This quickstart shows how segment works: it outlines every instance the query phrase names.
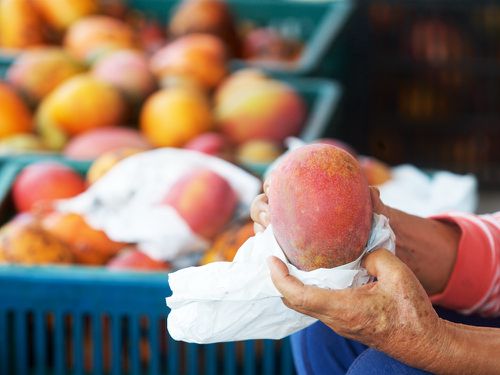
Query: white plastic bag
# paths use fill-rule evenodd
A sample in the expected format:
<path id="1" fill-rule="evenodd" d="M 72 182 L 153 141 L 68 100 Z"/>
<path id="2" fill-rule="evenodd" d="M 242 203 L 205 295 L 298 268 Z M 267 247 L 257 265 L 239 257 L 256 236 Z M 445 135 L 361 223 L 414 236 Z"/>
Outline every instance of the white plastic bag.
<path id="1" fill-rule="evenodd" d="M 444 171 L 439 171 L 435 172 L 430 176 L 415 167 L 411 165 L 403 165 L 392 168 L 392 179 L 379 187 L 381 199 L 387 205 L 415 215 L 424 216 L 428 216 L 453 211 L 473 213 L 477 206 L 478 197 L 477 186 L 477 179 L 472 175 L 460 175 Z"/>
<path id="2" fill-rule="evenodd" d="M 104 230 L 109 237 L 115 241 L 137 243 L 140 249 L 155 259 L 168 260 L 193 252 L 200 252 L 206 249 L 208 245 L 207 241 L 193 233 L 187 224 L 172 207 L 161 203 L 171 187 L 181 176 L 190 171 L 201 168 L 209 168 L 226 179 L 238 195 L 239 199 L 238 215 L 248 216 L 251 203 L 260 190 L 260 180 L 234 165 L 221 159 L 197 152 L 171 148 L 164 148 L 137 154 L 123 160 L 81 195 L 69 200 L 61 201 L 58 205 L 58 210 L 82 213 L 92 226 Z"/>
<path id="3" fill-rule="evenodd" d="M 394 252 L 395 246 L 395 238 L 387 219 L 381 215 L 374 214 L 371 235 L 364 252 L 356 261 L 331 269 L 319 269 L 308 272 L 299 270 L 289 263 L 274 237 L 271 225 L 265 231 L 249 239 L 238 251 L 233 262 L 215 262 L 204 266 L 188 268 L 169 274 L 169 284 L 173 294 L 167 300 L 167 304 L 171 311 L 168 317 L 168 330 L 173 339 L 196 343 L 208 343 L 256 339 L 280 339 L 314 323 L 315 319 L 297 312 L 286 307 L 281 300 L 281 296 L 272 283 L 266 261 L 269 256 L 273 255 L 278 257 L 286 263 L 291 273 L 306 284 L 333 289 L 341 289 L 364 284 L 369 281 L 369 275 L 360 265 L 362 256 L 372 250 L 382 247 Z"/>

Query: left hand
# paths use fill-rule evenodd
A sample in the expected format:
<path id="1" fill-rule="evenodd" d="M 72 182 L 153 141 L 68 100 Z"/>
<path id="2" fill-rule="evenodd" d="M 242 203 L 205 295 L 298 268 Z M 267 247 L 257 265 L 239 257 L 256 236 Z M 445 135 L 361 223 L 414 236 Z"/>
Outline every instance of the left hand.
<path id="1" fill-rule="evenodd" d="M 271 257 L 268 262 L 273 283 L 283 296 L 283 302 L 290 308 L 320 320 L 337 333 L 347 338 L 359 341 L 410 365 L 419 367 L 431 360 L 427 349 L 445 338 L 443 323 L 434 310 L 425 291 L 409 268 L 395 256 L 385 249 L 379 249 L 364 257 L 364 266 L 371 275 L 376 277 L 377 281 L 358 287 L 341 290 L 331 290 L 305 285 L 289 273 L 285 264 L 277 258 Z"/>

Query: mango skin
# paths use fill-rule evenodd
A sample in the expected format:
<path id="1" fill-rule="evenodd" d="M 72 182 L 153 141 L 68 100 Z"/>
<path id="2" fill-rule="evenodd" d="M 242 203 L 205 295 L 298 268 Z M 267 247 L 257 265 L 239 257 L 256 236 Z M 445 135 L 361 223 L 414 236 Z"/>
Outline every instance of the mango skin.
<path id="1" fill-rule="evenodd" d="M 68 136 L 72 136 L 99 128 L 121 125 L 126 118 L 126 103 L 118 90 L 108 83 L 99 80 L 87 74 L 82 74 L 73 77 L 64 82 L 55 89 L 41 102 L 36 114 L 36 121 L 38 130 L 47 145 L 53 149 L 61 149 L 67 141 Z"/>
<path id="2" fill-rule="evenodd" d="M 80 64 L 62 49 L 57 47 L 38 47 L 23 51 L 7 71 L 7 80 L 27 97 L 32 104 L 37 104 L 54 89 L 69 78 L 81 73 L 84 71 L 84 66 Z"/>
<path id="3" fill-rule="evenodd" d="M 351 262 L 358 258 L 364 249 L 370 234 L 372 218 L 372 208 L 369 187 L 365 177 L 356 159 L 340 148 L 324 144 L 314 144 L 299 148 L 286 156 L 269 176 L 267 193 L 269 201 L 270 219 L 276 239 L 290 262 L 301 270 L 309 271 L 319 268 L 331 268 Z"/>
<path id="4" fill-rule="evenodd" d="M 250 70 L 235 73 L 230 77 L 217 89 L 215 100 L 215 115 L 221 131 L 229 140 L 238 145 L 245 142 L 258 139 L 281 142 L 290 136 L 298 135 L 304 124 L 307 112 L 306 105 L 301 96 L 290 86 L 282 82 L 265 77 L 257 72 Z"/>
<path id="5" fill-rule="evenodd" d="M 223 230 L 224 226 L 230 221 L 236 208 L 238 200 L 236 194 L 227 181 L 216 173 L 207 169 L 201 169 L 189 173 L 180 178 L 171 188 L 163 202 L 172 206 L 186 222 L 195 233 L 207 239 L 211 239 Z"/>

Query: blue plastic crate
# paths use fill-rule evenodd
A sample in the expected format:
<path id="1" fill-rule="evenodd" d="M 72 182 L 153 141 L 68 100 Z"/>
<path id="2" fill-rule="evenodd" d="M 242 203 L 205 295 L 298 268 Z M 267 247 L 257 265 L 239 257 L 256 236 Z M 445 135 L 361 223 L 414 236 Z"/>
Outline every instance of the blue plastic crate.
<path id="1" fill-rule="evenodd" d="M 294 374 L 289 340 L 260 340 L 204 345 L 189 344 L 175 341 L 166 334 L 165 320 L 168 312 L 164 298 L 170 294 L 166 273 L 112 272 L 103 268 L 75 266 L 38 266 L 34 267 L 9 265 L 0 267 L 0 374 L 37 374 L 41 373 L 60 374 L 228 374 Z M 13 213 L 9 192 L 15 177 L 25 166 L 40 160 L 59 160 L 83 174 L 88 168 L 90 163 L 73 161 L 59 157 L 32 157 L 19 157 L 9 162 L 2 170 L 0 177 L 0 198 L 3 203 L 2 208 L 5 214 Z"/>

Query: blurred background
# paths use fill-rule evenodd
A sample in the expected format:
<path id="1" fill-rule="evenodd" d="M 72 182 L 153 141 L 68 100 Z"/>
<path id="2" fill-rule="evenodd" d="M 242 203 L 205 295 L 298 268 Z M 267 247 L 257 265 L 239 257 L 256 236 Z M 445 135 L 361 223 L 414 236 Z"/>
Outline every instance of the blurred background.
<path id="1" fill-rule="evenodd" d="M 422 216 L 453 210 L 481 213 L 500 211 L 500 5 L 497 1 L 469 0 L 369 1 L 211 0 L 0 0 L 0 293 L 0 374 L 167 374 L 294 374 L 289 340 L 256 340 L 205 345 L 178 343 L 166 333 L 168 273 L 187 266 L 232 260 L 239 247 L 254 234 L 247 210 L 270 165 L 288 150 L 313 141 L 336 145 L 356 157 L 369 183 L 378 186 L 386 203 Z M 150 220 L 128 214 L 139 206 Z M 57 203 L 63 198 L 72 209 L 67 212 Z M 167 227 L 182 228 L 173 234 Z"/>

